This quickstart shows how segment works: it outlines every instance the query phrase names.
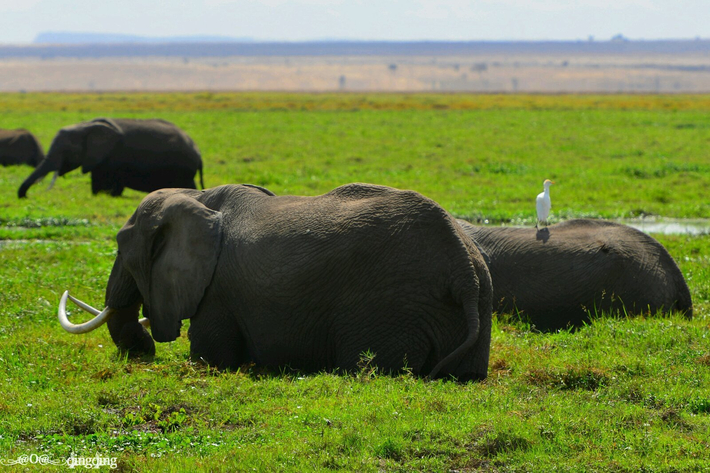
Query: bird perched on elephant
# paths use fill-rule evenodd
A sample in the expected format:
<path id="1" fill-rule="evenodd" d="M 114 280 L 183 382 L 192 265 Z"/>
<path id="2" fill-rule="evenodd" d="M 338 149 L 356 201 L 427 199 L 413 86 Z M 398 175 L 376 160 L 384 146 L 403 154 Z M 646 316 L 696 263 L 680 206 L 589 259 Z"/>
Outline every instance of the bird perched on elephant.
<path id="1" fill-rule="evenodd" d="M 692 318 L 692 302 L 688 287 L 681 271 L 666 249 L 655 239 L 629 226 L 601 220 L 573 219 L 548 227 L 549 232 L 539 232 L 530 228 L 496 227 L 480 227 L 458 220 L 465 232 L 474 239 L 485 259 L 493 281 L 494 295 L 493 309 L 498 312 L 518 312 L 539 330 L 556 330 L 571 326 L 579 326 L 589 319 L 589 314 L 618 311 L 623 314 L 634 314 L 679 311 Z"/>
<path id="2" fill-rule="evenodd" d="M 547 178 L 543 183 L 543 191 L 536 198 L 536 206 L 537 220 L 536 227 L 539 231 L 541 226 L 546 227 L 551 208 L 550 186 L 555 183 Z"/>
<path id="3" fill-rule="evenodd" d="M 113 196 L 120 196 L 125 188 L 148 192 L 163 188 L 197 188 L 194 179 L 196 172 L 200 171 L 200 183 L 203 188 L 201 155 L 193 140 L 182 130 L 172 123 L 158 119 L 143 120 L 116 118 L 98 118 L 91 121 L 71 125 L 60 129 L 51 144 L 46 157 L 20 187 L 17 194 L 21 198 L 25 197 L 29 188 L 38 180 L 50 173 L 55 172 L 54 179 L 80 167 L 83 173 L 91 173 L 92 193 L 108 192 Z"/>
<path id="4" fill-rule="evenodd" d="M 25 129 L 20 128 L 18 129 L 0 129 L 0 163 L 2 166 L 15 165 L 27 165 L 35 167 L 44 159 L 44 151 L 39 141 L 32 133 Z"/>
<path id="5" fill-rule="evenodd" d="M 247 361 L 269 367 L 287 366 L 304 370 L 354 370 L 365 351 L 373 352 L 379 369 L 397 371 L 406 366 L 415 374 L 433 377 L 453 376 L 460 380 L 483 379 L 487 374 L 491 329 L 491 283 L 487 268 L 474 243 L 450 215 L 436 203 L 415 192 L 364 184 L 347 184 L 319 197 L 276 196 L 265 189 L 246 185 L 226 185 L 207 190 L 163 189 L 148 195 L 117 235 L 118 253 L 106 287 L 106 307 L 86 329 L 90 329 L 107 317 L 110 334 L 119 348 L 134 353 L 154 353 L 154 341 L 170 342 L 180 335 L 181 320 L 190 319 L 191 354 L 221 368 L 236 368 Z M 84 327 L 70 324 L 63 313 L 66 295 L 60 304 L 60 319 L 67 330 L 82 332 Z M 150 324 L 152 338 L 138 321 L 139 306 Z"/>

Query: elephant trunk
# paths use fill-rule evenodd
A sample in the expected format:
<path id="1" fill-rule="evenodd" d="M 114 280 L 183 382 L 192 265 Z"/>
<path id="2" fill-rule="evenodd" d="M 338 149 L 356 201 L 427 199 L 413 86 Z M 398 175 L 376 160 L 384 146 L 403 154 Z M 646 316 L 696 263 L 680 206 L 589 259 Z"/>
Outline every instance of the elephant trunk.
<path id="1" fill-rule="evenodd" d="M 55 172 L 59 171 L 59 164 L 47 158 L 40 163 L 30 175 L 21 185 L 18 191 L 18 198 L 25 198 L 28 190 L 33 184 L 44 177 L 51 172 Z"/>
<path id="2" fill-rule="evenodd" d="M 114 312 L 107 324 L 111 336 L 119 351 L 132 355 L 146 355 L 153 356 L 155 352 L 155 345 L 153 339 L 146 329 L 149 325 L 148 319 L 139 319 L 139 312 L 143 301 L 136 284 L 131 275 L 124 269 L 119 255 L 110 274 L 106 292 L 106 306 L 112 308 Z"/>
<path id="3" fill-rule="evenodd" d="M 41 146 L 40 142 L 36 142 L 35 150 L 33 155 L 31 158 L 29 163 L 31 166 L 36 168 L 38 166 L 44 161 L 45 155 Z"/>
<path id="4" fill-rule="evenodd" d="M 137 302 L 129 307 L 118 309 L 111 309 L 113 313 L 112 317 L 106 322 L 113 341 L 121 353 L 125 353 L 131 356 L 139 356 L 143 355 L 154 356 L 155 352 L 155 344 L 153 339 L 146 329 L 150 324 L 147 318 L 138 319 L 139 310 L 141 306 L 141 302 Z"/>

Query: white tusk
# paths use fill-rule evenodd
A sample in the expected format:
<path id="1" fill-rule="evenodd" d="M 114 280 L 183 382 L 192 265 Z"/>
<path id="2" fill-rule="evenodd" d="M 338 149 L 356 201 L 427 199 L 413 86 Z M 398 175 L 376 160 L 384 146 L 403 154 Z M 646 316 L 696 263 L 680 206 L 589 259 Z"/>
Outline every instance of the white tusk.
<path id="1" fill-rule="evenodd" d="M 92 319 L 84 323 L 76 325 L 69 322 L 66 313 L 66 302 L 69 295 L 68 291 L 65 291 L 61 297 L 58 312 L 58 317 L 62 328 L 71 333 L 78 334 L 87 333 L 97 328 L 105 323 L 115 310 L 110 308 L 107 308 Z M 89 312 L 93 313 L 97 310 L 83 303 L 78 306 L 85 310 L 90 307 Z M 72 297 L 73 302 L 78 301 Z"/>
<path id="2" fill-rule="evenodd" d="M 68 295 L 68 291 L 65 292 L 67 293 L 69 300 L 70 300 L 76 305 L 86 311 L 96 316 L 100 314 L 99 310 L 81 301 L 70 295 Z"/>
<path id="3" fill-rule="evenodd" d="M 100 312 L 99 310 L 68 294 L 68 298 L 75 304 L 79 307 L 95 316 L 99 316 Z M 149 319 L 145 318 L 141 318 L 138 322 L 146 328 L 150 328 L 150 323 Z"/>
<path id="4" fill-rule="evenodd" d="M 55 172 L 51 181 L 47 189 L 48 190 L 52 189 L 58 176 L 59 172 L 60 171 L 55 171 Z"/>

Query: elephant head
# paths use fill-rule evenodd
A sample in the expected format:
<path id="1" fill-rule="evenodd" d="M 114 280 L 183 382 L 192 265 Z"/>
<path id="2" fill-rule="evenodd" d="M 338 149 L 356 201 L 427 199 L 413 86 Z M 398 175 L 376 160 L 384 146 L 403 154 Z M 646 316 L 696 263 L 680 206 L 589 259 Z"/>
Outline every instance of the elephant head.
<path id="1" fill-rule="evenodd" d="M 196 191 L 176 192 L 157 191 L 145 200 L 117 235 L 118 253 L 107 285 L 105 310 L 100 312 L 70 296 L 68 297 L 80 307 L 96 315 L 94 320 L 78 326 L 68 322 L 65 312 L 66 296 L 61 301 L 59 311 L 60 322 L 65 329 L 74 333 L 83 333 L 94 329 L 106 322 L 112 337 L 119 349 L 135 354 L 153 354 L 155 349 L 153 341 L 166 342 L 175 340 L 180 334 L 181 321 L 194 315 L 211 280 L 219 257 L 222 232 L 222 213 L 207 208 L 188 193 Z M 147 319 L 137 320 L 140 306 Z M 151 329 L 152 338 L 143 327 L 148 325 Z"/>
<path id="2" fill-rule="evenodd" d="M 57 176 L 63 175 L 81 166 L 83 173 L 90 172 L 105 160 L 120 141 L 123 133 L 120 127 L 112 120 L 104 118 L 65 127 L 60 130 L 53 140 L 45 158 L 22 184 L 18 191 L 18 198 L 25 198 L 29 188 L 38 180 L 53 172 L 56 173 L 49 187 L 51 188 Z"/>

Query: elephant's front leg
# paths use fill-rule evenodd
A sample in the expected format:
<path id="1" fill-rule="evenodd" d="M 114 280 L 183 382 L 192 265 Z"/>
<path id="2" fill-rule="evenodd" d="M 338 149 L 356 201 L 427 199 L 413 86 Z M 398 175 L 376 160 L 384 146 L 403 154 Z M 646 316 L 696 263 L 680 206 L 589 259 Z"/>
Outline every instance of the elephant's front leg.
<path id="1" fill-rule="evenodd" d="M 104 171 L 100 170 L 95 170 L 91 172 L 91 181 L 92 193 L 95 195 L 101 192 L 109 191 L 113 192 L 113 187 L 112 178 L 110 174 Z"/>
<path id="2" fill-rule="evenodd" d="M 111 196 L 116 197 L 121 196 L 124 189 L 124 186 L 119 182 L 117 181 L 112 184 L 112 186 L 110 194 Z"/>
<path id="3" fill-rule="evenodd" d="M 188 335 L 191 345 L 190 352 L 192 361 L 202 361 L 222 369 L 230 369 L 235 370 L 249 361 L 244 339 L 235 320 L 223 319 L 209 316 L 209 311 L 205 317 L 197 316 L 191 319 Z"/>

